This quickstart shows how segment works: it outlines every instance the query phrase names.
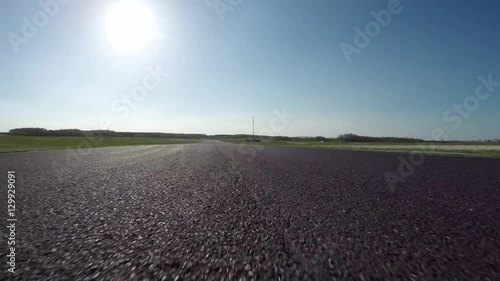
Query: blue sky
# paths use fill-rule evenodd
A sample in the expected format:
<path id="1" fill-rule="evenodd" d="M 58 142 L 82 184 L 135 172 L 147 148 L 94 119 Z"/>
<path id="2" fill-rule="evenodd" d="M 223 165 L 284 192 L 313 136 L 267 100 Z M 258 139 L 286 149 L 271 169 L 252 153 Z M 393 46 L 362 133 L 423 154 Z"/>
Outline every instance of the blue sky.
<path id="1" fill-rule="evenodd" d="M 347 61 L 339 44 L 343 42 L 355 47 L 355 27 L 365 30 L 366 25 L 375 20 L 370 11 L 387 10 L 397 0 L 363 1 L 308 1 L 244 0 L 223 13 L 221 18 L 215 7 L 227 7 L 228 0 L 141 1 L 153 14 L 159 35 L 143 50 L 124 53 L 112 47 L 106 29 L 106 21 L 110 8 L 119 1 L 70 1 L 65 4 L 57 2 L 58 11 L 30 38 L 14 47 L 9 35 L 13 33 L 22 37 L 23 17 L 33 22 L 33 16 L 43 10 L 38 1 L 7 0 L 0 3 L 0 128 L 2 132 L 17 127 L 100 129 L 105 119 L 106 126 L 117 131 L 149 131 L 214 134 L 251 132 L 251 117 L 255 115 L 256 131 L 269 131 L 277 135 L 304 136 L 336 136 L 343 133 L 356 133 L 362 135 L 416 137 L 430 139 L 434 130 L 441 128 L 450 139 L 474 140 L 500 137 L 500 86 L 488 97 L 465 110 L 466 118 L 455 111 L 453 106 L 462 104 L 466 98 L 473 102 L 480 76 L 500 82 L 500 16 L 500 3 L 494 0 L 474 1 L 401 0 L 398 5 L 399 13 L 391 15 L 391 21 L 362 48 Z M 127 103 L 123 101 L 139 85 L 152 68 L 170 73 L 139 102 Z M 272 123 L 275 113 L 284 109 L 295 117 L 278 129 Z M 43 4 L 57 0 L 42 0 Z"/>

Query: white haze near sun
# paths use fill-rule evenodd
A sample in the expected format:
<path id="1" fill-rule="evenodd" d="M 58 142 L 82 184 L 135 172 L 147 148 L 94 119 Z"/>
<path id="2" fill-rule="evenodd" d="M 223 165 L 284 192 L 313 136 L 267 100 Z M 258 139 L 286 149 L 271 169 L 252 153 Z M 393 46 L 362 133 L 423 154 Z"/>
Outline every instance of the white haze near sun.
<path id="1" fill-rule="evenodd" d="M 106 22 L 106 28 L 108 39 L 113 46 L 113 47 L 122 52 L 134 52 L 142 50 L 148 47 L 152 42 L 158 33 L 154 17 L 149 8 L 139 2 L 130 0 L 124 0 L 116 3 L 111 7 L 107 15 Z"/>

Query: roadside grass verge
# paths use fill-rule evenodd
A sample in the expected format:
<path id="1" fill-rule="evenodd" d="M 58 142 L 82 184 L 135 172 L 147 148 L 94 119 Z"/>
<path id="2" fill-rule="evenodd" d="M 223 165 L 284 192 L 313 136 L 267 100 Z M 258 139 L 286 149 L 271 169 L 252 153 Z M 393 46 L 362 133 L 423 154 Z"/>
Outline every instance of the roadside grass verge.
<path id="1" fill-rule="evenodd" d="M 262 139 L 261 143 L 249 143 L 249 145 L 262 145 L 300 148 L 331 149 L 356 150 L 378 151 L 401 152 L 421 152 L 427 154 L 439 154 L 462 155 L 479 156 L 500 157 L 500 142 L 451 142 L 447 143 L 431 142 L 407 143 L 391 143 L 387 142 L 359 143 L 344 143 L 337 141 L 326 141 L 322 142 L 315 140 L 279 141 L 267 139 Z M 246 144 L 245 140 L 241 139 L 224 139 L 223 141 L 236 144 Z"/>
<path id="2" fill-rule="evenodd" d="M 73 149 L 79 147 L 83 148 L 92 147 L 128 146 L 139 145 L 153 145 L 176 144 L 183 144 L 194 143 L 200 141 L 196 139 L 172 139 L 158 138 L 136 137 L 110 137 L 102 138 L 101 141 L 94 145 L 85 137 L 43 137 L 19 136 L 0 134 L 0 153 L 11 152 L 36 151 L 46 150 Z"/>

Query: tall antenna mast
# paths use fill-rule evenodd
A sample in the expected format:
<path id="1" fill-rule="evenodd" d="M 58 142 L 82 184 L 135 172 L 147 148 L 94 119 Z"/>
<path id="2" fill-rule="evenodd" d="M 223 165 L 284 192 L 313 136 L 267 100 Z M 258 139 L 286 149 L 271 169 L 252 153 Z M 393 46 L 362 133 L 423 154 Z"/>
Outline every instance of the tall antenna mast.
<path id="1" fill-rule="evenodd" d="M 252 116 L 252 138 L 256 138 L 254 136 L 254 116 Z"/>
<path id="2" fill-rule="evenodd" d="M 252 116 L 252 135 L 251 139 L 250 137 L 246 139 L 246 142 L 260 142 L 260 139 L 256 138 L 255 135 L 255 130 L 254 132 L 255 127 L 254 116 Z"/>

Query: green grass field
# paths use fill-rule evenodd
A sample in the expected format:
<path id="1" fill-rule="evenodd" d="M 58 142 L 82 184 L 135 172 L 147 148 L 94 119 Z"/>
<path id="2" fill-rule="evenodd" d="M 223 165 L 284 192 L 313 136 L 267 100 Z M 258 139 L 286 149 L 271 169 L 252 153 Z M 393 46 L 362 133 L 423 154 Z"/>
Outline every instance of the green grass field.
<path id="1" fill-rule="evenodd" d="M 249 143 L 256 145 L 264 145 L 290 147 L 303 148 L 343 149 L 350 150 L 392 151 L 395 152 L 412 152 L 410 151 L 429 153 L 469 155 L 477 155 L 495 157 L 500 157 L 500 142 L 461 142 L 439 143 L 426 142 L 416 143 L 400 143 L 378 142 L 352 143 L 342 143 L 338 141 L 326 141 L 322 142 L 315 140 L 281 141 L 262 139 L 261 143 Z M 238 144 L 243 144 L 246 142 L 242 139 L 227 139 L 223 141 Z"/>
<path id="2" fill-rule="evenodd" d="M 44 150 L 51 150 L 72 148 L 83 147 L 81 148 L 92 147 L 127 146 L 134 145 L 149 145 L 172 144 L 182 144 L 198 142 L 200 140 L 182 139 L 148 138 L 144 137 L 124 137 L 102 138 L 100 142 L 97 140 L 92 140 L 96 143 L 93 145 L 89 138 L 81 137 L 41 137 L 19 136 L 0 134 L 0 153 L 5 152 L 37 151 Z"/>
<path id="3" fill-rule="evenodd" d="M 254 145 L 263 145 L 302 148 L 340 149 L 353 150 L 361 150 L 406 152 L 417 151 L 427 153 L 436 153 L 470 155 L 476 155 L 500 157 L 500 142 L 470 142 L 436 143 L 427 142 L 417 143 L 390 143 L 386 142 L 354 143 L 342 143 L 338 141 L 326 141 L 322 142 L 315 140 L 279 141 L 268 139 L 262 139 L 261 143 L 250 143 Z M 5 152 L 11 152 L 34 151 L 64 149 L 82 147 L 99 147 L 120 146 L 143 145 L 180 144 L 194 143 L 200 141 L 195 139 L 175 139 L 159 138 L 137 137 L 122 137 L 102 138 L 100 142 L 93 144 L 88 138 L 82 137 L 39 137 L 17 136 L 4 134 L 0 134 L 0 153 Z M 244 139 L 238 138 L 224 138 L 223 141 L 236 144 L 245 144 Z"/>

